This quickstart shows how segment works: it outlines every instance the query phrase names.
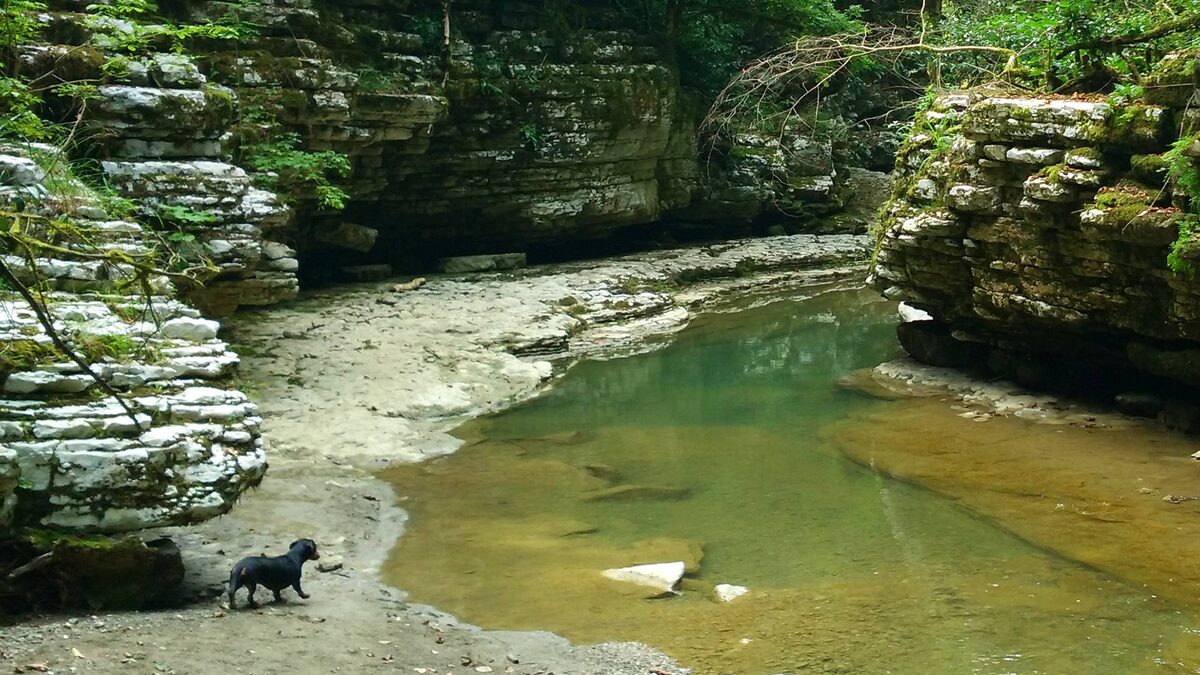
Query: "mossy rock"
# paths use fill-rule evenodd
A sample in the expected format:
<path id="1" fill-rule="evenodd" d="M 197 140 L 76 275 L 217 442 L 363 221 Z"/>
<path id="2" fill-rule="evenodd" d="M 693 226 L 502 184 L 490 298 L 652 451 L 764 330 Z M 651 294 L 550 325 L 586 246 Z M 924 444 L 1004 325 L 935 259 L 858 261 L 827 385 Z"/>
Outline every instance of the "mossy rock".
<path id="1" fill-rule="evenodd" d="M 1165 184 L 1167 176 L 1167 163 L 1161 154 L 1138 154 L 1131 157 L 1131 165 L 1130 176 L 1139 181 L 1151 185 L 1161 186 Z"/>
<path id="2" fill-rule="evenodd" d="M 1126 354 L 1135 367 L 1147 373 L 1196 386 L 1200 386 L 1200 349 L 1167 349 L 1141 342 L 1132 342 L 1127 345 Z"/>
<path id="3" fill-rule="evenodd" d="M 1177 222 L 1181 215 L 1178 209 L 1154 205 L 1160 190 L 1126 181 L 1115 186 L 1102 188 L 1095 198 L 1095 206 L 1104 212 L 1098 217 L 1089 218 L 1081 227 L 1085 235 L 1090 231 L 1097 236 L 1151 246 L 1168 244 L 1176 239 L 1178 231 Z"/>
<path id="4" fill-rule="evenodd" d="M 94 610 L 135 610 L 165 606 L 172 601 L 185 575 L 179 548 L 170 539 L 162 538 L 146 542 L 134 537 L 81 536 L 44 530 L 28 530 L 0 542 L 0 588 L 0 608 L 15 612 L 73 607 Z"/>
<path id="5" fill-rule="evenodd" d="M 1135 151 L 1150 152 L 1158 152 L 1165 148 L 1173 117 L 1169 109 L 1157 106 L 1134 104 L 1128 104 L 1114 107 L 1106 123 L 1092 125 L 1088 130 L 1088 139 L 1100 144 L 1125 148 Z"/>
<path id="6" fill-rule="evenodd" d="M 1183 108 L 1187 106 L 1197 86 L 1196 65 L 1200 50 L 1185 50 L 1167 54 L 1144 79 L 1145 99 L 1147 103 L 1177 108 Z"/>

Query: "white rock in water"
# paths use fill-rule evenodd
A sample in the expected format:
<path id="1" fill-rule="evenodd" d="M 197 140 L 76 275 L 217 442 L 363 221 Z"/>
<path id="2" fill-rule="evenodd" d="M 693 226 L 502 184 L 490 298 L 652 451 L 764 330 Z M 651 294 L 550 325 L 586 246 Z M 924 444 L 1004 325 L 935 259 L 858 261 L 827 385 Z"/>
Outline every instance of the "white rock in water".
<path id="1" fill-rule="evenodd" d="M 715 594 L 718 599 L 723 602 L 729 602 L 749 592 L 748 588 L 742 586 L 727 584 L 718 584 L 714 589 Z"/>
<path id="2" fill-rule="evenodd" d="M 669 593 L 677 593 L 676 588 L 684 575 L 686 567 L 685 563 L 681 561 L 649 564 L 604 570 L 603 575 L 608 578 L 648 586 Z"/>
<path id="3" fill-rule="evenodd" d="M 931 315 L 923 310 L 918 309 L 903 302 L 898 305 L 898 313 L 903 323 L 917 322 L 922 321 L 929 321 L 933 319 Z"/>

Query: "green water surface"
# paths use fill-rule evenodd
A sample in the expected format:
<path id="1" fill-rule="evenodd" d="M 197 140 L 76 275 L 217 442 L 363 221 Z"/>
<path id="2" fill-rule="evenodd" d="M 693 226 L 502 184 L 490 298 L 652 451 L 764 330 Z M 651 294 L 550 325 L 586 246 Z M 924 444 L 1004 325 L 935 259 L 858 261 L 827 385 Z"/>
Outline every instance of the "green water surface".
<path id="1" fill-rule="evenodd" d="M 473 422 L 459 432 L 470 443 L 453 457 L 388 472 L 412 518 L 384 573 L 421 600 L 488 628 L 549 629 L 585 643 L 628 638 L 660 647 L 699 672 L 1077 673 L 1197 672 L 1192 616 L 1145 591 L 1028 543 L 946 499 L 846 460 L 823 439 L 823 428 L 857 410 L 892 405 L 836 386 L 847 373 L 896 357 L 895 307 L 866 290 L 823 288 L 804 298 L 735 313 L 704 316 L 662 350 L 628 358 L 580 363 L 546 395 L 499 415 Z M 701 545 L 704 555 L 677 598 L 654 599 L 598 575 L 604 567 L 678 559 L 679 541 Z M 711 589 L 719 582 L 747 586 L 752 593 L 727 604 L 712 599 Z M 607 499 L 597 497 L 613 487 L 650 488 Z"/>

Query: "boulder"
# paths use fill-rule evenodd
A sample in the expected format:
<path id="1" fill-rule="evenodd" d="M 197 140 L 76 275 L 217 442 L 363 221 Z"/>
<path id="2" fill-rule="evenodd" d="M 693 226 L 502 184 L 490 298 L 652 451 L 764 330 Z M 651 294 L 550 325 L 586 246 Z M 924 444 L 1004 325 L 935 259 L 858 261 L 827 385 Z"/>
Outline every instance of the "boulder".
<path id="1" fill-rule="evenodd" d="M 439 263 L 439 269 L 443 272 L 452 274 L 508 270 L 526 266 L 526 253 L 505 253 L 444 258 Z"/>
<path id="2" fill-rule="evenodd" d="M 316 233 L 317 241 L 340 248 L 364 253 L 370 251 L 374 246 L 379 233 L 376 229 L 344 221 L 331 228 L 317 228 Z"/>
<path id="3" fill-rule="evenodd" d="M 6 155 L 0 155 L 0 182 L 7 185 L 26 186 L 35 185 L 41 183 L 45 177 L 45 171 L 35 162 L 30 158 Z"/>
<path id="4" fill-rule="evenodd" d="M 215 338 L 220 327 L 219 323 L 213 320 L 179 317 L 165 322 L 162 327 L 162 335 L 169 338 L 203 341 Z"/>
<path id="5" fill-rule="evenodd" d="M 727 584 L 717 584 L 714 589 L 714 595 L 720 602 L 730 602 L 743 595 L 749 592 L 749 589 L 743 586 Z"/>
<path id="6" fill-rule="evenodd" d="M 21 471 L 16 452 L 8 448 L 0 447 L 0 535 L 4 534 L 11 523 L 16 502 L 16 492 L 19 482 Z"/>
<path id="7" fill-rule="evenodd" d="M 60 535 L 36 529 L 25 537 L 14 538 L 0 543 L 0 554 L 9 559 L 24 562 L 14 566 L 6 579 L 0 581 L 0 608 L 12 611 L 70 607 L 92 610 L 138 610 L 166 606 L 174 602 L 184 577 L 184 567 L 178 546 L 171 539 L 161 538 L 145 542 L 135 537 L 113 538 L 97 536 Z"/>
<path id="8" fill-rule="evenodd" d="M 917 322 L 922 321 L 930 321 L 934 319 L 928 312 L 914 307 L 906 303 L 900 302 L 897 309 L 900 318 L 903 323 Z"/>
<path id="9" fill-rule="evenodd" d="M 614 580 L 637 584 L 655 589 L 662 594 L 679 594 L 678 586 L 684 576 L 686 569 L 685 563 L 681 561 L 647 564 L 604 570 L 603 576 Z"/>

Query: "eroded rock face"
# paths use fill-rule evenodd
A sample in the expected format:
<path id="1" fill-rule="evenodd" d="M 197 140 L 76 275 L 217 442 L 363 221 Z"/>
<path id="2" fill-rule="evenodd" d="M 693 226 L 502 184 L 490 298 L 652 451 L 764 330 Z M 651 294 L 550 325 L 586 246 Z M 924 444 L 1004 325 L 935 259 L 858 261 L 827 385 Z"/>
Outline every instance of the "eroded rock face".
<path id="1" fill-rule="evenodd" d="M 800 125 L 784 134 L 738 131 L 717 151 L 698 150 L 698 123 L 706 104 L 684 94 L 669 53 L 614 3 L 562 3 L 574 14 L 564 27 L 541 2 L 470 0 L 452 3 L 450 44 L 442 44 L 440 0 L 413 0 L 399 4 L 370 0 L 345 5 L 314 0 L 265 0 L 241 11 L 256 30 L 236 41 L 209 40 L 183 54 L 157 53 L 120 59 L 127 67 L 100 72 L 100 62 L 116 55 L 75 12 L 50 13 L 48 39 L 68 43 L 29 46 L 22 54 L 27 72 L 56 68 L 87 41 L 95 60 L 80 63 L 101 85 L 87 120 L 107 159 L 103 167 L 115 189 L 147 206 L 142 223 L 193 233 L 220 268 L 222 275 L 194 297 L 204 311 L 219 316 L 239 306 L 275 303 L 295 296 L 299 263 L 261 255 L 269 244 L 285 244 L 314 265 L 335 269 L 388 263 L 396 269 L 432 268 L 441 257 L 520 251 L 564 255 L 594 254 L 591 242 L 621 234 L 669 239 L 673 233 L 745 234 L 755 227 L 788 220 L 787 232 L 861 232 L 860 221 L 827 221 L 857 191 L 851 175 L 835 164 L 832 143 Z M 345 212 L 320 207 L 313 186 L 269 184 L 287 195 L 279 200 L 249 168 L 256 133 L 265 126 L 297 135 L 299 150 L 343 153 L 350 161 L 348 176 L 328 176 L 350 195 Z M 228 4 L 201 0 L 176 9 L 173 21 L 199 23 L 227 16 Z M 182 207 L 209 217 L 205 222 L 186 222 L 173 212 Z M 623 232 L 653 224 L 653 233 Z M 789 226 L 792 220 L 822 227 Z"/>
<path id="2" fill-rule="evenodd" d="M 266 468 L 257 406 L 231 384 L 238 358 L 217 335 L 219 325 L 177 298 L 171 280 L 163 276 L 147 279 L 150 296 L 122 285 L 135 271 L 126 264 L 102 260 L 65 252 L 82 243 L 71 241 L 58 254 L 36 259 L 35 270 L 15 251 L 4 256 L 4 262 L 22 281 L 49 289 L 47 301 L 55 330 L 133 410 L 127 410 L 89 374 L 57 350 L 31 307 L 13 290 L 0 291 L 0 385 L 4 394 L 0 401 L 0 532 L 12 526 L 38 526 L 89 532 L 115 532 L 199 521 L 229 511 L 240 492 L 258 483 Z M 137 223 L 114 219 L 82 184 L 73 183 L 66 199 L 54 194 L 26 204 L 26 212 L 61 219 L 99 251 L 119 251 L 136 257 L 153 254 L 154 239 Z M 0 148 L 0 165 L 16 163 L 13 158 L 40 159 L 48 165 L 65 161 L 49 147 L 40 147 L 32 158 L 15 148 Z M 0 188 L 1 199 L 20 177 L 13 173 Z"/>
<path id="3" fill-rule="evenodd" d="M 870 282 L 886 296 L 928 312 L 939 328 L 910 329 L 909 341 L 960 365 L 964 358 L 979 366 L 1023 354 L 1041 360 L 1043 372 L 1069 366 L 1084 374 L 1139 372 L 1193 385 L 1200 383 L 1187 364 L 1200 339 L 1200 283 L 1192 272 L 1187 224 L 1190 198 L 1166 179 L 1163 154 L 1181 133 L 1193 133 L 1195 114 L 1182 108 L 1140 103 L 1114 104 L 1102 99 L 1015 98 L 982 91 L 942 96 L 918 120 L 913 135 L 898 159 L 892 199 L 886 208 L 881 244 Z M 990 349 L 954 349 L 929 342 L 936 335 Z M 1179 258 L 1173 271 L 1167 262 L 1173 245 Z M 1181 86 L 1194 87 L 1190 70 Z"/>

